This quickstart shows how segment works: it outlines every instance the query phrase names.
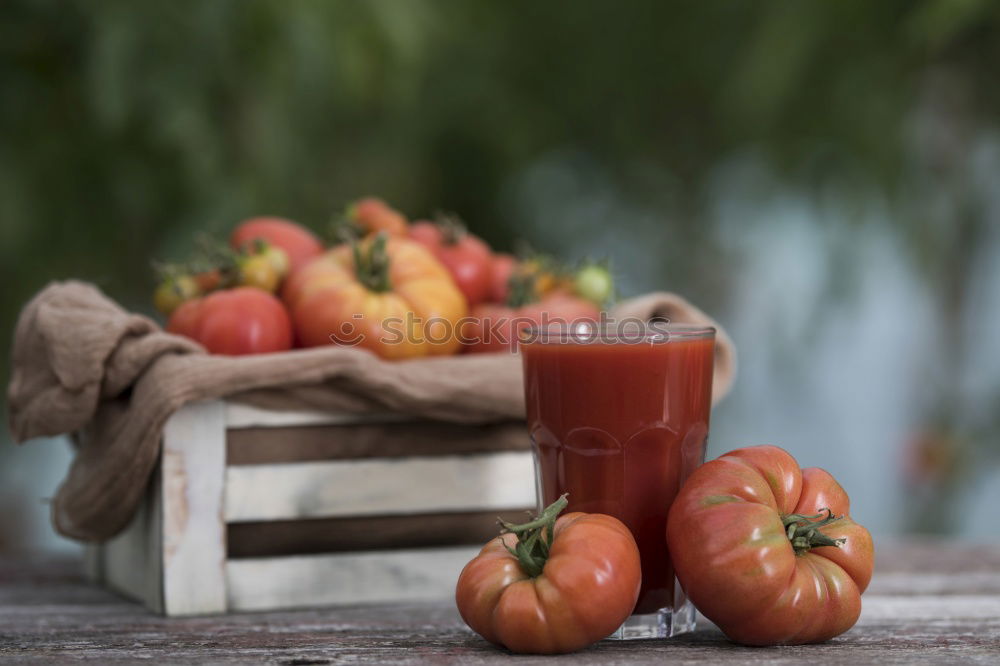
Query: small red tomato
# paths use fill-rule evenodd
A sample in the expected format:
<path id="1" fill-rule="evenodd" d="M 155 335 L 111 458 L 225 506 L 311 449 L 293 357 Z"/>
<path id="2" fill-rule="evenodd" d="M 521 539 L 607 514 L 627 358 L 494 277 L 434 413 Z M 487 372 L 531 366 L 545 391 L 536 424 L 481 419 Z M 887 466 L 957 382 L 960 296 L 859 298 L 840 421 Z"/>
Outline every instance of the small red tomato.
<path id="1" fill-rule="evenodd" d="M 469 232 L 458 221 L 449 219 L 436 223 L 425 221 L 414 223 L 410 228 L 410 238 L 427 247 L 448 270 L 457 285 L 471 307 L 486 301 L 489 297 L 492 285 L 492 252 L 486 243 Z"/>
<path id="2" fill-rule="evenodd" d="M 510 280 L 517 267 L 517 260 L 514 256 L 504 253 L 498 253 L 493 255 L 491 267 L 491 289 L 489 297 L 489 302 L 496 303 L 506 303 L 509 297 L 510 289 Z"/>
<path id="3" fill-rule="evenodd" d="M 504 524 L 504 535 L 488 543 L 462 571 L 456 587 L 456 603 L 463 620 L 476 632 L 488 641 L 517 653 L 554 654 L 576 651 L 610 635 L 632 612 L 640 589 L 640 562 L 638 548 L 628 528 L 616 518 L 601 514 L 572 513 L 556 518 L 567 502 L 565 495 L 544 510 L 537 520 L 521 525 Z"/>
<path id="4" fill-rule="evenodd" d="M 214 268 L 197 273 L 193 276 L 198 285 L 200 292 L 204 295 L 221 287 L 223 280 L 222 270 L 218 268 Z"/>
<path id="5" fill-rule="evenodd" d="M 758 446 L 734 450 L 696 469 L 681 488 L 669 511 L 667 527 L 668 546 L 678 579 L 697 608 L 735 642 L 751 645 L 801 644 L 824 641 L 847 631 L 860 617 L 861 597 L 873 573 L 874 553 L 870 532 L 849 517 L 849 496 L 828 472 L 818 468 L 801 469 L 791 454 L 775 446 Z"/>
<path id="6" fill-rule="evenodd" d="M 287 255 L 291 271 L 293 271 L 313 258 L 323 253 L 324 249 L 322 244 L 314 234 L 303 226 L 289 220 L 275 217 L 259 217 L 246 220 L 238 225 L 231 235 L 230 244 L 234 249 L 242 251 L 253 251 L 253 241 L 260 239 L 283 250 Z"/>
<path id="7" fill-rule="evenodd" d="M 205 297 L 187 301 L 175 310 L 168 322 L 167 331 L 186 336 L 200 343 L 212 354 L 237 355 L 264 353 L 288 350 L 292 345 L 292 328 L 288 314 L 281 302 L 271 294 L 254 287 L 241 287 L 233 289 L 217 291 Z"/>

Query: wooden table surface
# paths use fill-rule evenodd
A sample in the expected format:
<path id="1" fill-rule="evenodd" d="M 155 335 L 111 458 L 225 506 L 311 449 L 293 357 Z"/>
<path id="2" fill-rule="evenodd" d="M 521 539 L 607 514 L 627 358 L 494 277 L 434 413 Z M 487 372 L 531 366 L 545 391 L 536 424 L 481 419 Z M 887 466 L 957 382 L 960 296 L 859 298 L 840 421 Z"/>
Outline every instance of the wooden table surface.
<path id="1" fill-rule="evenodd" d="M 932 542 L 879 546 L 877 573 L 865 597 L 861 620 L 850 632 L 822 645 L 774 648 L 744 648 L 732 644 L 702 617 L 697 632 L 669 640 L 616 642 L 606 640 L 584 651 L 560 657 L 517 657 L 492 647 L 464 627 L 451 603 L 364 606 L 167 620 L 83 581 L 79 561 L 30 558 L 0 559 L 0 663 L 96 662 L 101 663 L 261 663 L 287 665 L 358 663 L 458 663 L 462 664 L 556 662 L 579 664 L 618 663 L 680 663 L 785 664 L 810 662 L 828 664 L 1000 663 L 1000 546 L 949 546 Z"/>

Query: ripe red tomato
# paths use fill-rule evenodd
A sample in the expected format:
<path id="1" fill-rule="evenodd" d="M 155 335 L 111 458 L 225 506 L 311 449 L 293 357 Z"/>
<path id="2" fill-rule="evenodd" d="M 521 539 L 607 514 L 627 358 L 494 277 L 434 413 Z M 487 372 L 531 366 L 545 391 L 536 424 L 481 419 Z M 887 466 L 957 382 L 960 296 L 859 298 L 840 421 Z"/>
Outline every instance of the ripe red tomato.
<path id="1" fill-rule="evenodd" d="M 504 253 L 498 253 L 493 255 L 491 270 L 491 288 L 489 298 L 489 302 L 496 303 L 506 303 L 509 297 L 510 291 L 510 280 L 517 267 L 517 260 L 514 256 Z"/>
<path id="2" fill-rule="evenodd" d="M 324 252 L 323 245 L 313 233 L 301 225 L 286 219 L 271 217 L 259 217 L 246 220 L 238 225 L 231 235 L 230 244 L 235 250 L 247 250 L 256 239 L 262 239 L 268 243 L 283 250 L 287 255 L 291 272 Z"/>
<path id="3" fill-rule="evenodd" d="M 290 319 L 282 303 L 271 294 L 253 287 L 240 287 L 234 289 L 218 291 L 205 297 L 187 301 L 175 310 L 168 322 L 167 331 L 186 336 L 202 344 L 210 353 L 228 355 L 240 355 L 284 351 L 292 347 L 292 331 Z"/>
<path id="4" fill-rule="evenodd" d="M 842 633 L 855 624 L 861 609 L 861 595 L 870 581 L 875 558 L 870 532 L 850 519 L 848 495 L 829 473 L 819 468 L 802 469 L 789 453 L 772 445 L 737 449 L 699 467 L 683 485 L 669 512 L 667 530 L 669 551 L 679 580 L 696 607 L 734 641 L 749 645 L 801 644 L 824 641 Z"/>
<path id="5" fill-rule="evenodd" d="M 505 524 L 506 531 L 501 538 L 491 540 L 463 570 L 456 586 L 456 603 L 463 620 L 486 640 L 518 653 L 553 654 L 575 651 L 606 637 L 628 617 L 634 607 L 640 587 L 640 562 L 638 548 L 628 528 L 617 519 L 607 515 L 574 512 L 555 519 L 567 502 L 564 496 L 544 511 L 538 520 L 524 525 Z"/>
<path id="6" fill-rule="evenodd" d="M 524 329 L 545 324 L 569 325 L 576 322 L 597 321 L 601 312 L 593 303 L 561 292 L 555 292 L 544 300 L 519 307 L 494 304 L 483 304 L 473 308 L 470 319 L 461 332 L 466 353 L 516 352 L 519 332 Z"/>
<path id="7" fill-rule="evenodd" d="M 213 268 L 195 274 L 193 277 L 198 286 L 200 293 L 205 294 L 218 289 L 222 285 L 223 279 L 222 269 L 217 268 Z"/>
<path id="8" fill-rule="evenodd" d="M 434 223 L 422 220 L 410 226 L 410 237 L 430 250 L 439 261 L 444 264 L 471 307 L 486 301 L 490 294 L 492 283 L 492 254 L 488 245 L 455 222 Z"/>

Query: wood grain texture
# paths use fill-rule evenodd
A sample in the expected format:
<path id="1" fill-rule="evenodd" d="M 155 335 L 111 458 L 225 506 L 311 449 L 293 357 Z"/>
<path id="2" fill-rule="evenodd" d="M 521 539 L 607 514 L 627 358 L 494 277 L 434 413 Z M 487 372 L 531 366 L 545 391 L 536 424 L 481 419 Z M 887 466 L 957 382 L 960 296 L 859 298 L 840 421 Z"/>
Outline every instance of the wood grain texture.
<path id="1" fill-rule="evenodd" d="M 170 417 L 164 427 L 160 482 L 162 491 L 163 567 L 163 604 L 165 613 L 172 616 L 217 613 L 226 611 L 226 596 L 224 570 L 226 551 L 223 506 L 225 471 L 225 419 L 224 404 L 220 401 L 190 403 Z"/>
<path id="2" fill-rule="evenodd" d="M 268 410 L 236 402 L 227 402 L 225 406 L 225 418 L 227 428 L 275 427 L 388 422 L 406 420 L 406 415 L 395 413 L 366 414 L 358 413 L 341 413 L 322 411 Z"/>
<path id="3" fill-rule="evenodd" d="M 284 666 L 351 663 L 420 664 L 424 663 L 487 664 L 763 664 L 899 665 L 952 663 L 997 664 L 1000 653 L 1000 546 L 959 547 L 930 542 L 904 545 L 880 544 L 877 570 L 858 625 L 844 635 L 821 645 L 775 648 L 743 648 L 729 643 L 717 629 L 701 619 L 697 632 L 664 641 L 601 642 L 576 654 L 550 658 L 516 657 L 491 646 L 465 628 L 451 603 L 394 603 L 326 609 L 242 614 L 204 618 L 162 618 L 83 581 L 80 560 L 0 559 L 0 662 L 18 664 L 78 663 L 123 664 L 143 663 L 216 664 L 264 663 Z M 955 585 L 968 573 L 980 575 L 974 592 Z M 899 587 L 906 576 L 913 586 Z"/>
<path id="4" fill-rule="evenodd" d="M 227 545 L 229 558 L 262 557 L 400 548 L 414 548 L 453 545 L 483 544 L 498 535 L 497 517 L 512 522 L 524 522 L 530 514 L 526 505 L 521 511 L 494 511 L 459 513 L 438 513 L 409 516 L 377 516 L 357 518 L 339 518 L 233 523 L 227 525 Z"/>
<path id="5" fill-rule="evenodd" d="M 103 544 L 90 544 L 86 546 L 85 569 L 91 580 L 105 585 L 127 596 L 143 602 L 148 608 L 162 613 L 164 609 L 164 593 L 162 567 L 163 545 L 162 510 L 160 472 L 158 467 L 143 500 L 131 522 L 122 532 Z"/>
<path id="6" fill-rule="evenodd" d="M 414 456 L 462 455 L 475 453 L 530 450 L 530 442 L 524 422 L 512 422 L 476 425 L 429 421 L 399 422 L 329 425 L 251 427 L 230 430 L 227 434 L 227 465 L 248 465 L 365 458 L 392 458 Z"/>
<path id="7" fill-rule="evenodd" d="M 237 466 L 226 468 L 224 515 L 226 523 L 232 522 L 371 515 L 414 514 L 442 511 L 505 510 L 535 504 L 534 464 L 531 452 L 524 451 L 462 456 L 445 456 Z"/>
<path id="8" fill-rule="evenodd" d="M 407 603 L 417 601 L 446 601 L 452 597 L 455 583 L 465 564 L 479 552 L 480 546 L 463 546 L 450 548 L 407 549 L 300 556 L 230 560 L 226 569 L 228 609 L 238 611 L 381 603 Z"/>

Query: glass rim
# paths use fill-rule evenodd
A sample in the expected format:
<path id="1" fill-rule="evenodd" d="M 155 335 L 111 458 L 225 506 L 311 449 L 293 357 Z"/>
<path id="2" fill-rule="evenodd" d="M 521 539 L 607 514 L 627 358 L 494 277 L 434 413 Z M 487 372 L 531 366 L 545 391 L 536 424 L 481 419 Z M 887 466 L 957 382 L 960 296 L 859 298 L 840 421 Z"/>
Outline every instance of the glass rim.
<path id="1" fill-rule="evenodd" d="M 667 322 L 646 322 L 641 324 L 637 322 L 602 323 L 582 322 L 527 326 L 520 329 L 518 337 L 521 344 L 544 343 L 661 343 L 678 340 L 714 339 L 718 330 L 714 326 L 694 324 L 675 324 Z"/>

